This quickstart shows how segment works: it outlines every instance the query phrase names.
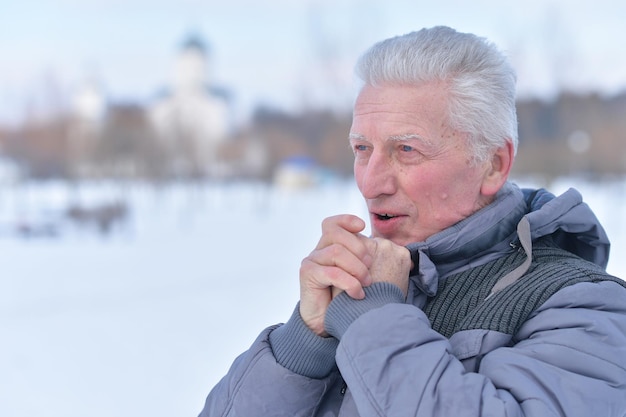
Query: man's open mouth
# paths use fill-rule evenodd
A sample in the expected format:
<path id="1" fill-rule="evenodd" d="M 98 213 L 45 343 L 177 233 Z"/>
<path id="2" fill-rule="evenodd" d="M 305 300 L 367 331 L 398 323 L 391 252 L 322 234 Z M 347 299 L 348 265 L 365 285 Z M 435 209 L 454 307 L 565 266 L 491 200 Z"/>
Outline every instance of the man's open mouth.
<path id="1" fill-rule="evenodd" d="M 384 213 L 376 213 L 377 218 L 380 220 L 388 220 L 393 218 L 397 216 L 395 216 L 390 214 Z"/>

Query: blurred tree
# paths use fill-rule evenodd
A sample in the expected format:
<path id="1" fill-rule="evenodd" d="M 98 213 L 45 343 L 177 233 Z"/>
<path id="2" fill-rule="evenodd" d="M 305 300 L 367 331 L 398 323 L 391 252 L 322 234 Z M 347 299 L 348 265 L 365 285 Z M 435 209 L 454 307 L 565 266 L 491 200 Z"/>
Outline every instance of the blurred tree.
<path id="1" fill-rule="evenodd" d="M 95 147 L 92 157 L 93 162 L 99 172 L 104 176 L 120 178 L 143 178 L 157 180 L 165 179 L 168 174 L 167 168 L 169 155 L 157 139 L 142 107 L 132 105 L 119 105 L 112 108 L 102 134 L 102 138 Z"/>

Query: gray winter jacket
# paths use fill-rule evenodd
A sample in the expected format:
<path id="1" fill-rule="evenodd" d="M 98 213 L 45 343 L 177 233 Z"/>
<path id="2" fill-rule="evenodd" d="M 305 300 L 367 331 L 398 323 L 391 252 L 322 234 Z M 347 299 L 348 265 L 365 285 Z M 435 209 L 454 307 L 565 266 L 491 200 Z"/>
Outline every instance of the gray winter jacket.
<path id="1" fill-rule="evenodd" d="M 610 247 L 604 231 L 578 192 L 572 189 L 557 198 L 543 190 L 522 190 L 509 183 L 499 193 L 495 202 L 454 226 L 409 247 L 418 266 L 412 274 L 407 302 L 396 286 L 380 282 L 367 288 L 365 300 L 355 300 L 343 294 L 333 300 L 326 315 L 326 330 L 334 337 L 320 338 L 304 325 L 296 309 L 287 323 L 265 329 L 247 352 L 237 358 L 226 376 L 213 389 L 200 416 L 329 416 L 434 416 L 622 417 L 626 416 L 626 290 L 624 282 L 604 273 Z"/>

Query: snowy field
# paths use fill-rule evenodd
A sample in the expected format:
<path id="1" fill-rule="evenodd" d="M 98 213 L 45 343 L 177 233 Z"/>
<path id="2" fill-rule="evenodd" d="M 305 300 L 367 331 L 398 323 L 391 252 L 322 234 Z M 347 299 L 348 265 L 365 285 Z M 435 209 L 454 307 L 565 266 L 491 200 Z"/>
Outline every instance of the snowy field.
<path id="1" fill-rule="evenodd" d="M 196 416 L 202 408 L 206 394 L 227 370 L 234 358 L 250 344 L 263 327 L 287 320 L 298 298 L 298 271 L 300 262 L 318 242 L 321 219 L 337 213 L 366 214 L 359 193 L 351 183 L 289 192 L 254 185 L 182 186 L 159 189 L 144 185 L 119 187 L 109 184 L 70 187 L 54 184 L 0 187 L 0 328 L 3 334 L 0 349 L 0 417 L 42 416 L 57 417 Z M 572 186 L 578 188 L 605 226 L 613 243 L 609 272 L 626 277 L 626 181 L 597 184 L 565 179 L 549 186 L 557 194 Z M 70 205 L 86 209 L 122 201 L 127 209 L 113 219 L 109 233 L 101 233 L 86 219 L 69 223 L 63 211 Z"/>

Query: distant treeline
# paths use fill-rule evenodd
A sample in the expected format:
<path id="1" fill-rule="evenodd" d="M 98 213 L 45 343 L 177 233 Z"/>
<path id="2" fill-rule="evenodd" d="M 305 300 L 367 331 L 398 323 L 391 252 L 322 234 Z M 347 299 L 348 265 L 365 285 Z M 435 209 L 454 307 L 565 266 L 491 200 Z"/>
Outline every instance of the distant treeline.
<path id="1" fill-rule="evenodd" d="M 340 113 L 318 109 L 291 113 L 264 107 L 257 109 L 249 124 L 235 130 L 231 138 L 215 151 L 215 167 L 200 167 L 195 164 L 194 148 L 181 143 L 175 156 L 165 149 L 155 137 L 141 107 L 125 105 L 112 107 L 106 120 L 101 126 L 84 126 L 69 117 L 62 117 L 52 120 L 27 123 L 16 129 L 0 128 L 0 155 L 20 168 L 23 176 L 38 178 L 125 177 L 166 180 L 173 176 L 191 178 L 214 176 L 221 178 L 252 177 L 268 180 L 281 162 L 293 156 L 310 157 L 320 166 L 338 176 L 350 176 L 352 171 L 352 155 L 347 138 L 351 120 L 350 112 Z M 520 148 L 514 168 L 515 175 L 535 175 L 552 178 L 564 175 L 581 174 L 592 176 L 620 175 L 626 172 L 626 93 L 607 97 L 596 94 L 563 93 L 552 100 L 525 99 L 518 102 Z"/>
<path id="2" fill-rule="evenodd" d="M 526 100 L 518 102 L 520 150 L 515 169 L 519 174 L 536 174 L 553 177 L 571 174 L 594 176 L 620 175 L 626 173 L 626 93 L 608 97 L 604 97 L 596 94 L 582 95 L 565 92 L 552 101 Z"/>
<path id="3" fill-rule="evenodd" d="M 518 100 L 519 149 L 513 174 L 523 176 L 541 176 L 548 179 L 571 174 L 590 176 L 623 175 L 626 171 L 626 93 L 608 97 L 592 94 L 563 93 L 552 100 L 522 99 Z M 352 172 L 352 154 L 347 142 L 347 133 L 350 127 L 351 114 L 339 115 L 328 112 L 308 112 L 298 115 L 290 115 L 265 109 L 258 112 L 255 118 L 255 129 L 267 142 L 276 161 L 294 152 L 306 153 L 312 156 L 321 164 L 341 174 L 348 175 Z"/>

